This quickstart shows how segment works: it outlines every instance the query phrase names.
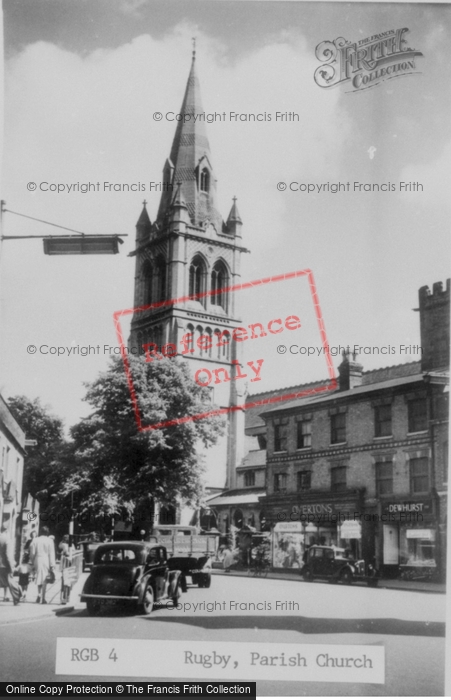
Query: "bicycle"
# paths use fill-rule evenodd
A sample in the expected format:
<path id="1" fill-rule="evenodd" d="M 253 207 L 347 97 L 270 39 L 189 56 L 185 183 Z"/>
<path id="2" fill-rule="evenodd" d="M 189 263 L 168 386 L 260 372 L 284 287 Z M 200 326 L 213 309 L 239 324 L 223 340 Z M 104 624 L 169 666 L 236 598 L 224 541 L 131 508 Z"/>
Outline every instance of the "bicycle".
<path id="1" fill-rule="evenodd" d="M 260 576 L 261 577 L 266 577 L 271 568 L 270 562 L 267 560 L 262 558 L 260 559 L 255 559 L 250 563 L 248 571 L 248 575 L 256 577 Z"/>

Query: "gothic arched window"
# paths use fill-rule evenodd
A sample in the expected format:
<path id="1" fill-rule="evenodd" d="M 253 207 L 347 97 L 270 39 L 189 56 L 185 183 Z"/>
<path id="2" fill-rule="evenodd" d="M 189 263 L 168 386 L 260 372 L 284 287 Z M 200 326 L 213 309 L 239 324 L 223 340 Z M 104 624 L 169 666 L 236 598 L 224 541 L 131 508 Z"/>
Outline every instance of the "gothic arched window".
<path id="1" fill-rule="evenodd" d="M 152 263 L 147 259 L 144 264 L 142 270 L 142 274 L 144 283 L 143 304 L 151 304 L 153 299 L 152 289 L 153 277 Z"/>
<path id="2" fill-rule="evenodd" d="M 225 289 L 228 283 L 228 277 L 225 265 L 221 261 L 217 261 L 214 266 L 211 275 L 211 289 L 212 293 L 211 298 L 211 304 L 220 306 L 227 312 L 227 293 Z"/>
<path id="3" fill-rule="evenodd" d="M 155 278 L 155 302 L 164 301 L 166 298 L 166 265 L 165 260 L 161 257 L 159 257 L 156 263 Z"/>
<path id="4" fill-rule="evenodd" d="M 210 179 L 210 174 L 207 168 L 203 168 L 200 174 L 200 190 L 203 192 L 207 192 L 209 191 Z"/>
<path id="5" fill-rule="evenodd" d="M 204 292 L 205 282 L 205 266 L 201 256 L 195 256 L 192 261 L 189 270 L 189 296 L 195 296 Z M 199 300 L 203 305 L 205 303 L 203 298 L 197 300 Z"/>

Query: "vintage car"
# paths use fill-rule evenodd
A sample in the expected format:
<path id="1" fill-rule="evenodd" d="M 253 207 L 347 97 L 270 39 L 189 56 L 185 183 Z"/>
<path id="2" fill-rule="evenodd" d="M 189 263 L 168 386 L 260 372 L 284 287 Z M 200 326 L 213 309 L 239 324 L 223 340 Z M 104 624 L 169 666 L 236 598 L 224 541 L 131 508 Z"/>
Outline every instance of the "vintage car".
<path id="1" fill-rule="evenodd" d="M 104 603 L 134 603 L 141 614 L 150 614 L 155 603 L 172 601 L 173 605 L 177 605 L 181 592 L 180 570 L 170 570 L 167 561 L 167 552 L 165 547 L 157 543 L 151 543 L 131 541 L 104 543 L 96 549 L 91 573 L 85 583 L 81 597 L 81 602 L 86 602 L 88 614 L 97 615 Z"/>
<path id="2" fill-rule="evenodd" d="M 366 566 L 364 560 L 356 560 L 347 550 L 333 546 L 326 546 L 314 545 L 308 549 L 305 563 L 301 571 L 304 580 L 309 581 L 316 579 L 328 579 L 334 582 L 341 582 L 347 584 L 360 581 L 365 582 L 370 586 L 377 586 L 378 583 L 377 572 L 371 565 Z"/>

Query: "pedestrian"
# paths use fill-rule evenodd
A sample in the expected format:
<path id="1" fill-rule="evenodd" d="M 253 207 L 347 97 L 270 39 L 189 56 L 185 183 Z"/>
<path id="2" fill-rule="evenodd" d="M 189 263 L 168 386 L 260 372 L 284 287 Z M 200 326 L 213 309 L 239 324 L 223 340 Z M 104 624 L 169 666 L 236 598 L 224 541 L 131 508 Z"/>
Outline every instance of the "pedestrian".
<path id="1" fill-rule="evenodd" d="M 9 588 L 13 601 L 14 605 L 18 605 L 22 595 L 22 591 L 19 584 L 13 579 L 13 572 L 15 568 L 15 564 L 13 552 L 14 547 L 13 543 L 8 534 L 9 528 L 7 524 L 3 524 L 0 533 L 0 587 L 5 588 L 5 599 L 6 597 L 6 588 Z"/>
<path id="2" fill-rule="evenodd" d="M 38 587 L 38 595 L 36 601 L 37 603 L 46 604 L 47 602 L 45 597 L 47 584 L 49 578 L 54 577 L 55 561 L 55 555 L 54 542 L 49 536 L 49 530 L 45 525 L 42 529 L 42 534 L 33 541 L 30 550 L 30 555 L 33 568 L 36 575 L 36 583 Z"/>
<path id="3" fill-rule="evenodd" d="M 26 543 L 23 550 L 29 554 L 32 542 L 37 535 L 37 531 L 33 529 L 30 534 L 30 536 Z"/>
<path id="4" fill-rule="evenodd" d="M 72 563 L 73 548 L 69 545 L 70 538 L 66 533 L 63 537 L 58 547 L 58 550 L 60 554 L 60 567 L 62 576 L 61 579 L 61 602 L 64 604 L 69 601 L 70 593 L 71 589 L 70 580 L 68 576 L 68 570 Z"/>
<path id="5" fill-rule="evenodd" d="M 223 561 L 223 567 L 225 571 L 230 571 L 231 565 L 232 567 L 235 562 L 235 557 L 231 549 L 227 546 L 223 551 L 224 556 Z"/>
<path id="6" fill-rule="evenodd" d="M 19 578 L 19 585 L 22 590 L 22 601 L 25 602 L 30 578 L 30 574 L 31 568 L 29 561 L 29 555 L 25 551 L 22 557 L 22 561 L 18 568 Z"/>

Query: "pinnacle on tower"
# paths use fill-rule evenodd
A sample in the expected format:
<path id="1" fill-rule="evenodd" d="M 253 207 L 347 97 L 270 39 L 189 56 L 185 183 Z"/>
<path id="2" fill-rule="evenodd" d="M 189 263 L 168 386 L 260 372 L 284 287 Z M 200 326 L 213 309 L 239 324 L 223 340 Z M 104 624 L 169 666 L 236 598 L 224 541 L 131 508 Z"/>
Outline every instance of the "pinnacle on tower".
<path id="1" fill-rule="evenodd" d="M 233 196 L 233 204 L 228 217 L 227 222 L 228 225 L 232 223 L 238 223 L 242 224 L 242 221 L 236 204 L 237 198 Z"/>
<path id="2" fill-rule="evenodd" d="M 147 202 L 144 199 L 143 204 L 143 208 L 139 218 L 136 225 L 136 233 L 137 237 L 142 237 L 151 232 L 151 223 L 146 207 Z"/>

